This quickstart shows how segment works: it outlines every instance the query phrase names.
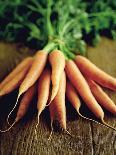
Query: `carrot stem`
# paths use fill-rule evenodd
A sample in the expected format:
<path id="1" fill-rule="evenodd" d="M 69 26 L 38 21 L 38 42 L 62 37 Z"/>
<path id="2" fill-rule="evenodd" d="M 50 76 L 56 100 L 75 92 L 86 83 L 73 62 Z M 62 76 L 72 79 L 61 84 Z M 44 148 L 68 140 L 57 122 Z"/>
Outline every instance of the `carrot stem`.
<path id="1" fill-rule="evenodd" d="M 46 14 L 46 18 L 47 26 L 48 36 L 53 36 L 54 33 L 51 21 L 51 17 L 50 19 L 51 15 L 51 7 L 52 3 L 51 0 L 47 0 L 47 5 Z"/>
<path id="2" fill-rule="evenodd" d="M 74 59 L 75 58 L 75 54 L 71 52 L 67 49 L 65 45 L 60 44 L 59 47 L 61 51 L 62 51 L 65 56 L 65 57 L 67 60 L 70 59 Z"/>
<path id="3" fill-rule="evenodd" d="M 70 60 L 71 58 L 73 60 L 75 58 L 75 54 L 74 54 L 71 52 L 66 48 L 65 47 L 65 52 L 68 56 Z"/>
<path id="4" fill-rule="evenodd" d="M 48 53 L 52 51 L 56 46 L 57 45 L 53 42 L 48 42 L 48 43 L 43 49 L 43 51 L 46 51 Z"/>

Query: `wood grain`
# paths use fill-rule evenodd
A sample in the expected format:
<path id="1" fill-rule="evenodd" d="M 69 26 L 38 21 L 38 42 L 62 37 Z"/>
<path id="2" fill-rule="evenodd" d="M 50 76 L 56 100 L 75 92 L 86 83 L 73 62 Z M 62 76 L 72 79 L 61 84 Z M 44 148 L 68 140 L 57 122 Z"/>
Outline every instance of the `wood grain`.
<path id="1" fill-rule="evenodd" d="M 36 104 L 36 100 L 34 100 L 30 108 L 28 113 L 25 118 L 15 125 L 13 129 L 6 133 L 0 133 L 0 155 L 25 155 L 54 154 L 64 154 L 87 155 L 116 155 L 116 132 L 112 131 L 112 130 L 94 123 L 84 120 L 78 117 L 75 110 L 71 107 L 70 103 L 66 102 L 67 108 L 67 129 L 73 136 L 72 138 L 64 132 L 60 132 L 56 131 L 53 134 L 51 141 L 47 140 L 49 136 L 50 132 L 50 121 L 48 109 L 44 111 L 40 119 L 40 124 L 37 130 L 37 138 L 35 132 L 35 128 L 37 121 L 37 112 L 35 109 Z M 96 48 L 88 47 L 88 58 L 98 66 L 108 73 L 116 77 L 116 42 L 108 40 L 104 38 L 100 44 Z M 7 126 L 6 122 L 6 117 L 8 113 L 15 103 L 17 92 L 16 91 L 0 99 L 0 128 L 6 128 Z M 116 127 L 116 119 L 109 113 L 105 110 L 105 120 L 111 125 Z M 83 102 L 82 113 L 87 116 L 92 116 L 88 109 L 83 107 L 85 106 Z M 108 90 L 105 90 L 115 102 L 116 102 L 116 94 Z"/>
<path id="2" fill-rule="evenodd" d="M 113 76 L 116 77 L 116 42 L 114 41 L 109 40 L 105 38 L 104 38 L 102 42 L 101 42 L 97 48 L 89 48 L 88 51 L 88 56 L 91 61 L 98 66 L 103 70 Z M 97 124 L 92 124 L 93 145 L 95 155 L 115 155 L 116 153 L 116 132 L 104 127 L 96 125 Z M 109 113 L 104 109 L 106 116 L 105 114 L 105 118 L 106 122 L 107 122 L 113 126 L 116 127 L 116 119 Z M 115 103 L 116 103 L 116 93 L 114 92 L 108 91 L 110 90 L 105 90 Z"/>

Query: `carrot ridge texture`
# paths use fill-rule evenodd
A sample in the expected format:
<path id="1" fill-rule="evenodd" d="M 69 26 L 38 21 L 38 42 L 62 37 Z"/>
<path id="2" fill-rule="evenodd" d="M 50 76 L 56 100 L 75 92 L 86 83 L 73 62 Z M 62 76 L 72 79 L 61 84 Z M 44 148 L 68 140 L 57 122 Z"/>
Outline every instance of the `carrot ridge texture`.
<path id="1" fill-rule="evenodd" d="M 116 131 L 116 129 L 108 124 L 104 121 L 104 113 L 100 105 L 98 104 L 91 91 L 88 84 L 87 83 L 85 79 L 74 62 L 72 60 L 68 60 L 66 63 L 66 68 L 65 66 L 66 73 L 71 82 L 81 96 L 87 105 L 90 110 L 94 113 L 96 117 L 100 119 L 103 124 L 107 127 L 108 127 Z M 87 120 L 91 120 L 93 119 L 89 119 Z"/>
<path id="2" fill-rule="evenodd" d="M 4 85 L 1 89 L 0 92 L 0 96 L 1 96 L 5 95 L 9 93 L 15 89 L 21 84 L 25 77 L 30 68 L 31 64 L 32 63 L 29 64 L 23 68 L 23 70 L 16 74 L 10 81 L 5 84 Z"/>
<path id="3" fill-rule="evenodd" d="M 73 86 L 69 80 L 67 80 L 66 85 L 66 95 L 68 99 L 73 106 L 77 111 L 78 113 L 81 105 L 81 103 L 79 97 L 76 90 Z"/>
<path id="4" fill-rule="evenodd" d="M 58 91 L 59 87 L 59 85 L 62 73 L 63 73 L 65 66 L 65 59 L 64 55 L 61 51 L 57 50 L 52 51 L 49 55 L 49 61 L 52 68 L 52 73 L 51 77 L 52 85 L 52 92 L 50 101 L 52 101 L 56 95 Z"/>
<path id="5" fill-rule="evenodd" d="M 87 105 L 88 107 L 96 116 L 97 117 L 101 119 L 105 118 L 104 117 L 104 113 L 101 107 L 97 102 L 92 94 L 90 89 L 86 81 L 76 65 L 72 60 L 68 60 L 66 63 L 66 67 L 65 68 L 67 76 L 73 85 L 76 89 L 77 91 L 83 99 Z"/>
<path id="6" fill-rule="evenodd" d="M 13 79 L 18 73 L 24 69 L 24 67 L 30 66 L 31 63 L 32 65 L 33 58 L 32 57 L 28 57 L 26 58 L 21 62 L 10 72 L 8 76 L 6 76 L 6 77 L 0 84 L 0 89 L 1 91 L 2 87 L 4 87 L 5 84 L 6 86 L 6 83 Z"/>
<path id="7" fill-rule="evenodd" d="M 62 77 L 60 81 L 58 92 L 54 99 L 49 106 L 50 114 L 51 122 L 55 121 L 53 120 L 58 120 L 61 126 L 65 131 L 66 129 L 66 114 L 65 99 L 66 83 L 66 76 L 64 71 L 62 74 Z"/>
<path id="8" fill-rule="evenodd" d="M 69 101 L 75 109 L 80 117 L 87 120 L 92 121 L 100 125 L 104 125 L 102 124 L 101 123 L 94 120 L 90 118 L 88 118 L 81 114 L 80 111 L 81 104 L 78 94 L 76 90 L 69 80 L 67 80 L 66 87 L 66 95 Z"/>
<path id="9" fill-rule="evenodd" d="M 110 98 L 103 90 L 99 85 L 90 79 L 87 79 L 87 81 L 94 96 L 99 103 L 105 108 L 112 113 L 116 115 L 116 105 L 115 104 Z"/>
<path id="10" fill-rule="evenodd" d="M 82 56 L 76 56 L 75 61 L 75 62 L 82 73 L 88 77 L 95 81 L 104 87 L 108 88 L 112 90 L 116 91 L 116 78 L 114 78 L 106 73 L 100 69 L 86 58 Z"/>
<path id="11" fill-rule="evenodd" d="M 40 50 L 42 51 L 38 51 L 35 56 L 31 67 L 28 73 L 22 83 L 19 89 L 19 96 L 26 91 L 34 84 L 41 74 L 44 69 L 45 65 L 46 65 L 48 53 L 44 51 Z"/>
<path id="12" fill-rule="evenodd" d="M 26 113 L 28 110 L 34 95 L 36 91 L 36 85 L 33 85 L 33 86 L 28 89 L 28 90 L 24 95 L 19 106 L 19 109 L 18 109 L 16 117 L 13 123 L 10 125 L 9 120 L 8 120 L 10 116 L 14 109 L 13 107 L 13 109 L 9 114 L 7 118 L 8 124 L 9 122 L 10 127 L 5 130 L 1 130 L 0 128 L 0 132 L 8 132 L 11 128 L 12 130 L 12 128 L 19 120 L 23 118 L 23 117 Z"/>
<path id="13" fill-rule="evenodd" d="M 51 74 L 51 73 L 50 69 L 46 68 L 41 75 L 38 82 L 38 99 L 37 103 L 38 115 L 40 115 L 42 111 L 43 111 L 46 106 L 48 100 L 50 88 Z"/>
<path id="14" fill-rule="evenodd" d="M 36 84 L 32 86 L 27 90 L 22 98 L 21 102 L 20 103 L 19 108 L 17 112 L 17 115 L 15 120 L 18 121 L 23 118 L 23 117 L 26 113 L 28 110 L 32 100 L 36 91 Z"/>
<path id="15" fill-rule="evenodd" d="M 79 115 L 83 118 L 106 126 L 116 131 L 115 128 L 107 124 L 104 120 L 104 112 L 101 105 L 105 108 L 112 113 L 116 115 L 116 105 L 103 90 L 101 86 L 108 88 L 112 90 L 116 90 L 116 78 L 114 78 L 103 71 L 96 66 L 86 58 L 82 56 L 76 56 L 74 61 L 69 59 L 65 60 L 64 54 L 59 50 L 55 50 L 48 54 L 45 50 L 41 50 L 36 53 L 34 57 L 28 57 L 21 62 L 0 84 L 0 96 L 4 95 L 9 93 L 15 89 L 19 86 L 19 91 L 18 95 L 17 100 L 13 108 L 8 115 L 7 120 L 10 126 L 8 129 L 4 130 L 0 130 L 1 132 L 5 132 L 10 130 L 20 119 L 22 119 L 28 110 L 32 100 L 35 92 L 38 92 L 37 108 L 38 112 L 38 122 L 36 126 L 37 129 L 39 122 L 39 117 L 42 112 L 46 106 L 50 106 L 49 107 L 51 122 L 51 133 L 49 138 L 51 138 L 52 133 L 53 129 L 52 124 L 53 126 L 53 121 L 58 120 L 60 125 L 66 132 L 66 133 L 70 135 L 66 128 L 66 117 L 65 94 L 68 99 L 73 106 L 76 110 Z M 102 123 L 97 122 L 96 120 L 92 120 L 91 118 L 87 118 L 80 113 L 81 101 L 80 103 L 79 95 L 81 96 L 85 103 L 88 107 Z M 18 103 L 21 96 L 22 98 L 14 122 L 10 125 L 9 118 L 16 107 Z M 46 67 L 47 59 L 49 60 L 49 65 Z M 66 75 L 67 77 L 67 84 L 66 81 Z"/>

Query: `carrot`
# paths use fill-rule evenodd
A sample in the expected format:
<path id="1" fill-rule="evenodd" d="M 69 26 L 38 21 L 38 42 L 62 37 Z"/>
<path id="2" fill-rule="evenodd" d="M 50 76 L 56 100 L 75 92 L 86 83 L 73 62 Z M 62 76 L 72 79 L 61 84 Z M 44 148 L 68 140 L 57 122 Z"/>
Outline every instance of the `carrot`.
<path id="1" fill-rule="evenodd" d="M 39 122 L 39 117 L 41 113 L 44 109 L 47 103 L 49 95 L 50 87 L 51 73 L 50 69 L 46 68 L 41 75 L 38 82 L 38 100 L 37 104 L 38 114 L 38 124 Z"/>
<path id="2" fill-rule="evenodd" d="M 67 76 L 73 85 L 76 89 L 87 105 L 90 110 L 95 114 L 95 116 L 101 120 L 103 124 L 115 130 L 116 130 L 116 129 L 115 129 L 104 122 L 104 113 L 101 107 L 97 102 L 92 94 L 92 93 L 86 81 L 76 65 L 72 60 L 68 60 L 66 63 L 66 68 L 65 66 L 66 74 Z"/>
<path id="3" fill-rule="evenodd" d="M 53 129 L 52 125 L 54 120 L 58 120 L 60 124 L 60 125 L 68 135 L 72 136 L 69 132 L 68 130 L 67 132 L 66 125 L 66 114 L 65 99 L 66 83 L 66 76 L 64 71 L 62 74 L 62 79 L 61 77 L 60 82 L 58 92 L 54 99 L 49 106 L 50 113 L 51 123 L 51 132 L 49 137 L 48 140 L 50 140 L 52 135 Z"/>
<path id="4" fill-rule="evenodd" d="M 28 90 L 24 95 L 20 103 L 19 108 L 17 112 L 17 114 L 15 120 L 9 128 L 5 130 L 0 130 L 0 132 L 6 132 L 10 130 L 20 119 L 22 119 L 28 110 L 34 95 L 36 91 L 36 85 L 33 85 L 33 86 L 28 89 Z M 9 123 L 8 118 L 9 120 L 9 117 L 15 108 L 17 106 L 14 106 L 14 107 L 10 113 L 9 114 L 7 118 L 7 122 Z"/>
<path id="5" fill-rule="evenodd" d="M 34 84 L 41 74 L 46 64 L 47 60 L 47 54 L 48 56 L 47 52 L 46 52 L 42 50 L 40 51 L 38 51 L 35 56 L 32 64 L 30 69 L 25 78 L 21 84 L 21 86 L 20 86 L 18 95 L 15 106 L 14 107 L 12 110 L 12 113 L 14 109 L 18 103 L 18 101 L 21 95 L 25 92 Z"/>
<path id="6" fill-rule="evenodd" d="M 30 87 L 25 93 L 22 99 L 18 110 L 17 115 L 15 120 L 18 121 L 23 118 L 27 111 L 29 107 L 29 105 L 30 105 L 36 91 L 36 85 L 34 85 Z"/>
<path id="7" fill-rule="evenodd" d="M 68 99 L 73 106 L 77 111 L 79 114 L 79 110 L 81 106 L 81 103 L 78 95 L 76 90 L 73 86 L 69 80 L 67 80 L 66 85 L 66 95 Z"/>
<path id="8" fill-rule="evenodd" d="M 62 52 L 58 50 L 54 50 L 56 51 L 52 51 L 49 55 L 49 61 L 52 68 L 52 73 L 51 77 L 52 83 L 52 92 L 50 102 L 53 100 L 57 93 L 59 88 L 59 85 L 62 73 L 64 71 L 65 63 L 65 58 Z"/>
<path id="9" fill-rule="evenodd" d="M 53 101 L 49 106 L 50 114 L 51 121 L 52 123 L 55 119 L 58 120 L 61 126 L 65 131 L 66 129 L 66 111 L 65 102 L 65 98 L 66 82 L 66 76 L 64 71 L 61 75 L 62 75 L 62 77 L 60 81 L 58 92 Z"/>
<path id="10" fill-rule="evenodd" d="M 78 67 L 83 74 L 95 81 L 104 87 L 106 87 L 112 90 L 116 90 L 116 78 L 114 78 L 103 71 L 96 66 L 92 63 L 86 58 L 82 56 L 76 56 L 75 61 Z"/>
<path id="11" fill-rule="evenodd" d="M 101 123 L 94 120 L 90 118 L 88 118 L 82 115 L 80 112 L 81 103 L 77 92 L 76 90 L 69 80 L 67 80 L 66 85 L 66 95 L 69 101 L 75 109 L 80 117 L 87 120 L 92 121 L 98 124 L 102 125 L 104 124 L 101 124 Z"/>
<path id="12" fill-rule="evenodd" d="M 0 91 L 5 85 L 6 84 L 11 80 L 21 71 L 27 66 L 31 66 L 29 65 L 32 64 L 33 58 L 32 57 L 29 57 L 25 58 L 22 62 L 18 64 L 18 66 L 14 69 L 13 70 L 0 84 Z"/>
<path id="13" fill-rule="evenodd" d="M 35 56 L 31 67 L 29 71 L 21 85 L 19 89 L 19 91 L 18 98 L 19 98 L 21 94 L 22 94 L 26 91 L 34 84 L 41 74 L 45 66 L 47 61 L 47 57 L 48 53 L 42 50 L 40 51 L 38 51 Z"/>
<path id="14" fill-rule="evenodd" d="M 112 113 L 116 115 L 116 105 L 115 104 L 103 90 L 99 85 L 90 79 L 87 78 L 87 81 L 92 92 L 97 101 L 103 106 L 105 107 L 103 108 L 105 108 Z"/>
<path id="15" fill-rule="evenodd" d="M 6 95 L 7 94 L 11 92 L 15 89 L 21 84 L 27 73 L 30 68 L 31 64 L 32 63 L 29 64 L 23 68 L 23 70 L 16 74 L 15 77 L 13 77 L 10 81 L 5 84 L 4 85 L 1 89 L 0 92 L 0 96 Z"/>
<path id="16" fill-rule="evenodd" d="M 97 117 L 101 119 L 103 119 L 104 115 L 103 111 L 102 109 L 96 101 L 92 94 L 90 89 L 86 81 L 81 73 L 74 62 L 71 60 L 70 60 L 66 62 L 66 68 L 65 66 L 66 74 L 67 76 L 78 92 L 88 106 L 96 116 Z"/>
<path id="17" fill-rule="evenodd" d="M 41 75 L 38 82 L 38 99 L 37 103 L 38 115 L 38 121 L 35 128 L 35 133 L 36 139 L 38 139 L 37 134 L 37 128 L 39 124 L 39 119 L 40 115 L 45 108 L 49 97 L 50 85 L 51 77 L 51 73 L 50 69 L 46 68 Z"/>

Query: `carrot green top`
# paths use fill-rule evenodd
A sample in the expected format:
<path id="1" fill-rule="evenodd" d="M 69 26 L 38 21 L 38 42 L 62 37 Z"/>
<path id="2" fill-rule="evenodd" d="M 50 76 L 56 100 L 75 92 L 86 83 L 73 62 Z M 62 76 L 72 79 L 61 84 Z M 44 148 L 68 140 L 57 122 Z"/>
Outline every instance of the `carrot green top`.
<path id="1" fill-rule="evenodd" d="M 56 48 L 62 51 L 67 58 L 73 59 L 76 53 L 77 54 L 85 55 L 86 49 L 86 42 L 92 42 L 95 46 L 100 40 L 100 34 L 104 34 L 107 30 L 107 35 L 115 39 L 116 37 L 115 24 L 116 26 L 115 9 L 115 1 L 104 0 L 96 1 L 71 0 L 19 0 L 11 1 L 5 0 L 0 2 L 0 7 L 1 5 L 0 12 L 0 39 L 9 41 L 22 42 L 36 49 L 43 49 L 47 52 L 49 52 L 53 49 Z"/>

